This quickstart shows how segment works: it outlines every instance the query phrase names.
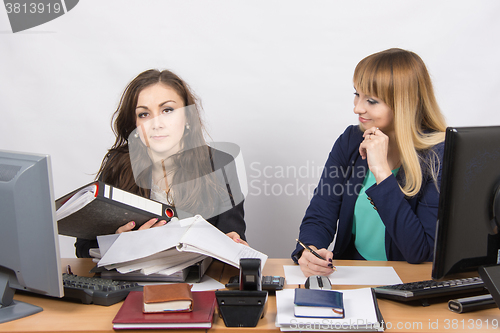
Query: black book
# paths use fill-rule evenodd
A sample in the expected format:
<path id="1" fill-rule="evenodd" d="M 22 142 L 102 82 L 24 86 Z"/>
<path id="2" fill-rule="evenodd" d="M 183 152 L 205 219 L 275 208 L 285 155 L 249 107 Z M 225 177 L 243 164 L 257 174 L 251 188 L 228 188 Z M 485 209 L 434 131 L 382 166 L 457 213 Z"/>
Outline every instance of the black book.
<path id="1" fill-rule="evenodd" d="M 174 207 L 125 191 L 99 181 L 94 181 L 56 200 L 56 218 L 58 222 L 58 234 L 87 239 L 94 239 L 100 235 L 114 234 L 119 227 L 131 221 L 136 223 L 136 229 L 149 220 L 155 217 L 169 221 L 178 215 Z"/>

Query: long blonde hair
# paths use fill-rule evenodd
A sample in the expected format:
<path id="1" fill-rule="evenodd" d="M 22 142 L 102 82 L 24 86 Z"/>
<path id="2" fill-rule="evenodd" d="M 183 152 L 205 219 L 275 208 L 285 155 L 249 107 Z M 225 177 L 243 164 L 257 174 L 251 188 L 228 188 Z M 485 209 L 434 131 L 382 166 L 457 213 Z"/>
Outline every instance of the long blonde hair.
<path id="1" fill-rule="evenodd" d="M 393 48 L 370 55 L 359 62 L 355 70 L 353 80 L 355 88 L 364 94 L 378 98 L 387 104 L 394 113 L 394 126 L 397 145 L 400 155 L 400 161 L 405 173 L 405 178 L 401 188 L 404 194 L 409 197 L 415 196 L 421 188 L 423 179 L 423 172 L 429 172 L 436 181 L 439 161 L 436 155 L 430 148 L 443 141 L 445 136 L 446 123 L 435 98 L 431 80 L 424 62 L 418 55 L 410 51 Z"/>

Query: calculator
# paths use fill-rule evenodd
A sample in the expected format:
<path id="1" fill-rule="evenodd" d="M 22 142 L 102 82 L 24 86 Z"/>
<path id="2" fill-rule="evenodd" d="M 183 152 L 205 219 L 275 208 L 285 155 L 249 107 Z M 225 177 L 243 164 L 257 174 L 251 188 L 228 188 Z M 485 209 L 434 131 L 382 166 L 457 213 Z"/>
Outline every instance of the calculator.
<path id="1" fill-rule="evenodd" d="M 268 291 L 270 292 L 278 290 L 282 290 L 284 286 L 284 281 L 285 281 L 284 277 L 278 276 L 263 276 L 262 279 L 262 290 L 264 291 Z M 225 286 L 228 289 L 239 289 L 239 275 L 237 275 L 230 278 L 229 281 Z"/>

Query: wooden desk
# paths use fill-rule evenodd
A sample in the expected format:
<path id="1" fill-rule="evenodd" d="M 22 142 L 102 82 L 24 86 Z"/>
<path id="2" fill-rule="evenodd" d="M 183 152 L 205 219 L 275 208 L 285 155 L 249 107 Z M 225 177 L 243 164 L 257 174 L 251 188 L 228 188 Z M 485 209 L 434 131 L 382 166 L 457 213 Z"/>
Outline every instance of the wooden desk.
<path id="1" fill-rule="evenodd" d="M 15 299 L 40 306 L 45 310 L 40 313 L 11 322 L 0 324 L 0 332 L 114 332 L 111 322 L 123 302 L 108 307 L 93 305 L 87 305 L 46 297 L 41 297 L 24 294 L 16 294 Z M 457 314 L 448 310 L 447 303 L 437 303 L 424 307 L 380 299 L 379 306 L 388 328 L 387 332 L 470 332 L 500 329 L 500 310 L 496 308 L 463 314 Z M 412 265 L 402 262 L 334 261 L 334 265 L 341 266 L 349 265 L 354 266 L 393 266 L 403 282 L 407 282 L 430 279 L 431 263 Z M 266 315 L 260 322 L 256 328 L 226 328 L 221 318 L 215 316 L 213 327 L 208 332 L 221 331 L 225 332 L 264 331 L 279 331 L 275 326 L 276 308 L 275 297 L 270 295 Z M 227 282 L 229 277 L 239 273 L 236 268 L 216 262 L 209 269 L 207 274 L 223 283 Z M 94 264 L 88 259 L 62 259 L 63 268 L 70 264 L 74 274 L 91 276 L 88 272 Z M 263 271 L 263 275 L 279 275 L 284 276 L 283 265 L 293 265 L 292 261 L 288 259 L 269 259 Z M 333 286 L 338 290 L 363 287 L 367 286 Z M 286 288 L 295 288 L 297 285 L 287 285 Z M 128 332 L 152 332 L 151 330 Z"/>

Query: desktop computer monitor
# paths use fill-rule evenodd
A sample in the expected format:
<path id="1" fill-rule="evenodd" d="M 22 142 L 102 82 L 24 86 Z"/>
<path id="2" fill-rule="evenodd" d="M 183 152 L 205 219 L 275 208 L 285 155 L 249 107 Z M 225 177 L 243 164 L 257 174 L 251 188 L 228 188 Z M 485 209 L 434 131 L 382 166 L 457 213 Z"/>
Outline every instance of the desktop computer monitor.
<path id="1" fill-rule="evenodd" d="M 500 126 L 490 127 L 466 127 L 448 128 L 446 134 L 439 203 L 432 274 L 432 278 L 436 280 L 451 277 L 457 273 L 476 271 L 481 265 L 495 265 L 499 263 L 500 237 L 498 230 L 500 223 Z"/>
<path id="2" fill-rule="evenodd" d="M 42 311 L 42 308 L 12 299 L 16 290 L 21 290 L 48 296 L 63 297 L 62 274 L 60 264 L 58 235 L 54 216 L 55 204 L 52 185 L 50 157 L 45 155 L 0 151 L 0 294 L 1 298 L 0 323 L 24 317 Z"/>

